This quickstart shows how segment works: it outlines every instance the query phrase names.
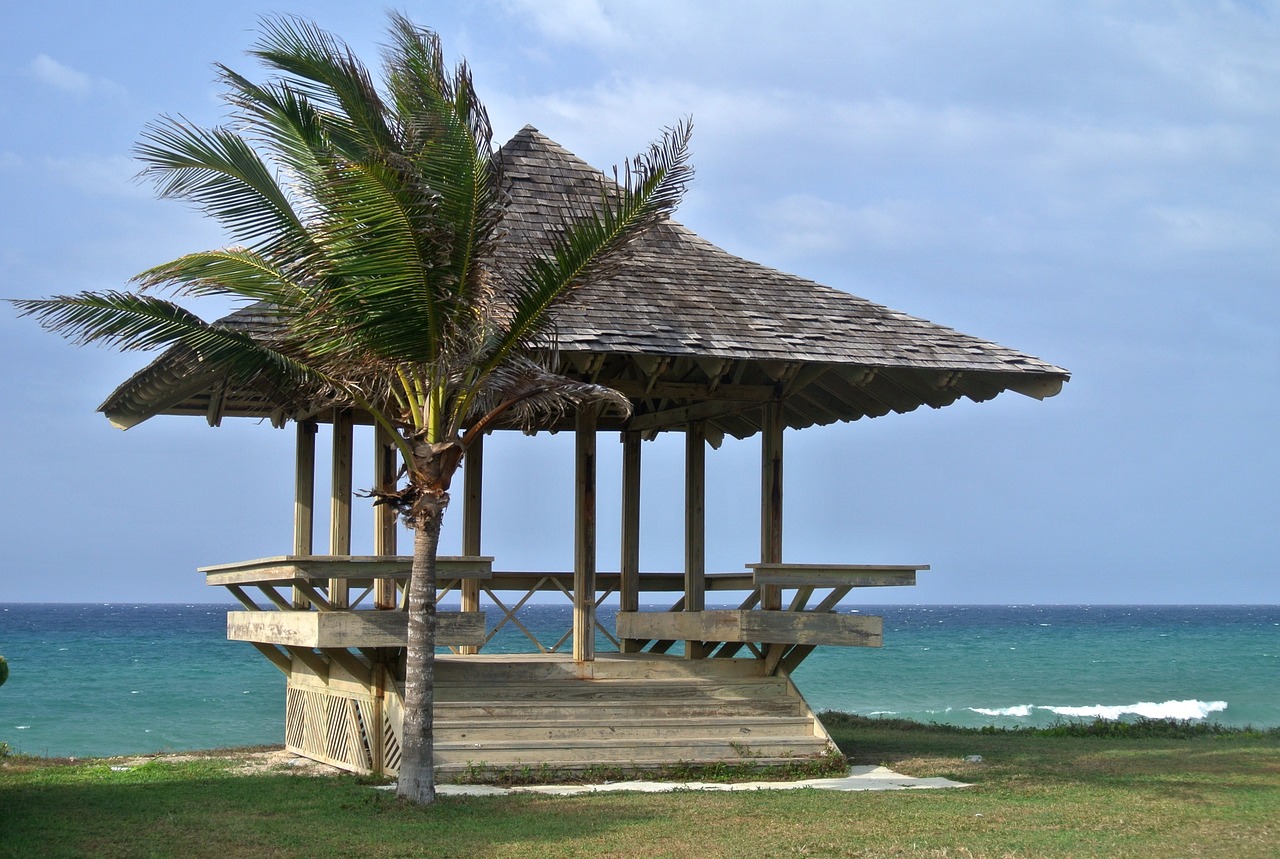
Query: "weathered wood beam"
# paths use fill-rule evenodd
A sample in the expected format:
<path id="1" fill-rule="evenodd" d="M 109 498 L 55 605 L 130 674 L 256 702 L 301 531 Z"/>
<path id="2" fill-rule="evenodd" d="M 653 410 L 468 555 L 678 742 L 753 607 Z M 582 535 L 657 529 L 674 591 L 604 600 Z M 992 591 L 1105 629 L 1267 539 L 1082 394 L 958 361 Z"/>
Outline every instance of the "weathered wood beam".
<path id="1" fill-rule="evenodd" d="M 714 401 L 639 414 L 626 424 L 627 429 L 640 432 L 677 427 L 693 421 L 706 420 L 735 415 L 744 410 L 754 407 L 758 404 L 739 401 Z"/>
<path id="2" fill-rule="evenodd" d="M 756 584 L 784 587 L 856 587 L 911 586 L 916 583 L 916 572 L 929 569 L 929 565 L 823 565 L 768 563 L 753 563 L 746 566 L 753 571 L 753 578 Z"/>
<path id="3" fill-rule="evenodd" d="M 479 556 L 481 552 L 484 436 L 479 434 L 470 444 L 463 463 L 463 554 L 469 556 Z M 480 611 L 481 584 L 479 580 L 472 578 L 462 580 L 460 587 L 461 611 L 476 613 Z M 475 654 L 480 650 L 476 645 L 465 645 L 460 648 L 462 654 Z"/>
<path id="4" fill-rule="evenodd" d="M 321 594 L 311 583 L 301 581 L 295 583 L 294 587 L 302 592 L 307 599 L 319 610 L 323 612 L 333 611 L 335 608 L 325 595 Z"/>
<path id="5" fill-rule="evenodd" d="M 640 534 L 642 441 L 639 433 L 630 431 L 621 433 L 621 441 L 623 445 L 622 466 L 622 501 L 620 539 L 619 610 L 624 611 L 637 611 L 639 607 L 640 575 Z M 642 644 L 634 640 L 622 639 L 619 649 L 625 653 L 639 652 Z"/>
<path id="6" fill-rule="evenodd" d="M 769 401 L 775 395 L 775 387 L 771 385 L 745 385 L 687 382 L 611 380 L 609 386 L 632 398 L 659 398 L 675 400 L 718 401 L 758 403 Z"/>
<path id="7" fill-rule="evenodd" d="M 573 600 L 573 657 L 576 662 L 594 661 L 596 573 L 596 447 L 597 409 L 591 405 L 578 410 L 575 431 L 575 522 Z"/>
<path id="8" fill-rule="evenodd" d="M 313 554 L 315 474 L 315 452 L 317 425 L 315 421 L 298 421 L 296 434 L 293 555 L 309 555 Z M 298 609 L 309 608 L 305 595 L 295 589 L 293 593 L 293 606 Z"/>
<path id="9" fill-rule="evenodd" d="M 329 663 L 324 657 L 316 653 L 308 647 L 303 646 L 283 645 L 284 649 L 295 659 L 303 663 L 313 674 L 322 679 L 327 679 L 328 675 Z M 229 638 L 231 638 L 229 629 Z"/>
<path id="10" fill-rule="evenodd" d="M 222 421 L 226 401 L 227 387 L 227 381 L 225 375 L 215 383 L 210 393 L 205 417 L 209 427 L 219 427 Z"/>
<path id="11" fill-rule="evenodd" d="M 686 612 L 701 612 L 705 607 L 705 454 L 706 446 L 703 422 L 695 421 L 686 426 L 685 493 L 685 528 L 684 587 Z M 685 658 L 702 658 L 702 641 L 686 640 L 685 645 Z"/>
<path id="12" fill-rule="evenodd" d="M 383 491 L 393 491 L 397 481 L 398 452 L 390 432 L 377 424 L 374 435 L 374 478 L 376 489 Z M 392 556 L 396 554 L 398 540 L 396 514 L 391 505 L 378 505 L 374 507 L 375 514 L 373 547 L 375 555 Z M 374 585 L 374 608 L 382 611 L 396 608 L 398 601 L 397 585 L 393 578 L 378 578 Z"/>
<path id="13" fill-rule="evenodd" d="M 398 611 L 348 610 L 331 612 L 229 611 L 227 622 L 227 639 L 301 648 L 355 648 L 404 647 L 407 640 L 407 613 Z M 464 612 L 438 612 L 437 640 L 442 645 L 481 644 L 485 637 L 485 623 L 482 615 Z"/>
<path id="14" fill-rule="evenodd" d="M 206 585 L 218 586 L 270 583 L 286 583 L 297 580 L 310 583 L 327 579 L 344 579 L 357 583 L 364 583 L 380 577 L 407 579 L 411 568 L 412 558 L 408 556 L 280 556 L 197 568 L 206 576 Z M 492 556 L 440 556 L 436 561 L 440 580 L 465 578 L 489 579 L 492 575 Z"/>
<path id="15" fill-rule="evenodd" d="M 322 650 L 323 655 L 327 657 L 331 663 L 338 665 L 355 680 L 367 685 L 371 681 L 370 664 L 361 657 L 343 647 L 327 647 Z"/>
<path id="16" fill-rule="evenodd" d="M 335 409 L 333 415 L 332 438 L 332 464 L 329 555 L 338 556 L 350 555 L 351 534 L 352 481 L 354 428 L 351 411 L 347 409 Z M 349 604 L 349 595 L 346 581 L 336 578 L 329 584 L 329 602 L 336 609 L 346 608 Z"/>
<path id="17" fill-rule="evenodd" d="M 257 642 L 252 642 L 253 646 L 288 678 L 292 673 L 292 661 L 289 655 L 274 645 L 265 644 Z"/>
<path id="18" fill-rule="evenodd" d="M 255 601 L 237 584 L 227 584 L 223 586 L 247 609 L 253 611 L 260 610 Z"/>
<path id="19" fill-rule="evenodd" d="M 1008 380 L 1008 389 L 1025 396 L 1041 400 L 1057 395 L 1062 389 L 1065 379 L 1061 376 L 1038 376 L 1030 378 L 1013 377 Z"/>
<path id="20" fill-rule="evenodd" d="M 781 403 L 775 401 L 764 406 L 761 448 L 761 523 L 760 528 L 761 564 L 781 564 L 783 529 L 783 428 Z M 762 607 L 766 610 L 781 610 L 781 589 L 771 585 L 761 588 Z"/>
<path id="21" fill-rule="evenodd" d="M 279 609 L 285 611 L 294 610 L 290 601 L 285 599 L 274 587 L 268 584 L 260 584 L 256 587 L 273 604 Z"/>
<path id="22" fill-rule="evenodd" d="M 766 644 L 797 644 L 880 647 L 883 639 L 883 618 L 869 616 L 826 613 L 749 610 L 710 610 L 701 612 L 618 612 L 618 632 L 625 637 L 664 640 L 691 640 L 722 642 L 748 642 Z"/>

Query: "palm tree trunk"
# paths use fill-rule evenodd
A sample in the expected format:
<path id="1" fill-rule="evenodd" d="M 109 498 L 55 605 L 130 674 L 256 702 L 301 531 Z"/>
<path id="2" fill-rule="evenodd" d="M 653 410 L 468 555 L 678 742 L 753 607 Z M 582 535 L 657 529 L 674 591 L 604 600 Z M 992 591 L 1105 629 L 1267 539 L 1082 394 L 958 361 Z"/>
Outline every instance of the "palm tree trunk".
<path id="1" fill-rule="evenodd" d="M 436 623 L 436 562 L 443 512 L 442 504 L 438 509 L 420 514 L 414 528 L 414 551 L 408 595 L 408 633 L 401 764 L 398 779 L 397 795 L 421 804 L 429 804 L 436 800 L 433 761 L 433 706 Z"/>

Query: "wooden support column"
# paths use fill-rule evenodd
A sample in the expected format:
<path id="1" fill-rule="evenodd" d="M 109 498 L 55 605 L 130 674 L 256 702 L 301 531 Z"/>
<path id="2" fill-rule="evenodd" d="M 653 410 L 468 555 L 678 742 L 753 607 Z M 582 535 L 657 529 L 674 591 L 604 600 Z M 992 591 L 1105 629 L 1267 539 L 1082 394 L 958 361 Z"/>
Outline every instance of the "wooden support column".
<path id="1" fill-rule="evenodd" d="M 640 504 L 641 498 L 641 433 L 632 431 L 621 433 L 623 449 L 621 544 L 619 599 L 619 610 L 625 612 L 639 611 Z M 641 641 L 623 638 L 620 642 L 620 650 L 626 654 L 640 651 Z"/>
<path id="2" fill-rule="evenodd" d="M 761 563 L 781 563 L 782 553 L 783 477 L 783 433 L 782 410 L 780 402 L 774 401 L 765 405 L 761 448 L 762 452 L 761 473 Z M 775 585 L 763 585 L 761 589 L 761 609 L 766 610 L 780 610 L 782 589 Z"/>
<path id="3" fill-rule="evenodd" d="M 330 555 L 338 556 L 351 555 L 351 524 L 353 445 L 354 426 L 352 412 L 346 409 L 335 409 L 333 415 L 332 464 L 330 520 Z M 329 583 L 329 602 L 336 609 L 349 608 L 349 588 L 345 579 L 331 579 Z"/>
<path id="4" fill-rule="evenodd" d="M 586 406 L 577 413 L 575 435 L 575 534 L 573 612 L 573 656 L 575 661 L 594 661 L 596 574 L 596 439 L 597 415 L 596 407 Z"/>
<path id="5" fill-rule="evenodd" d="M 379 490 L 388 491 L 394 489 L 397 481 L 398 451 L 389 431 L 379 425 L 375 425 L 374 466 L 375 485 Z M 377 505 L 375 509 L 374 538 L 374 555 L 397 555 L 397 531 L 395 510 L 389 505 Z M 375 579 L 374 588 L 374 609 L 391 610 L 398 606 L 398 596 L 395 579 Z"/>
<path id="6" fill-rule="evenodd" d="M 703 612 L 705 608 L 705 454 L 706 447 L 705 425 L 702 421 L 692 421 L 686 427 L 685 511 L 684 612 Z M 705 655 L 702 641 L 685 641 L 685 658 L 701 658 Z"/>
<path id="7" fill-rule="evenodd" d="M 481 555 L 483 460 L 484 435 L 480 435 L 471 442 L 463 461 L 464 492 L 462 549 L 463 555 L 473 557 Z M 481 583 L 478 579 L 468 578 L 462 580 L 460 588 L 461 612 L 480 612 Z M 474 645 L 465 645 L 458 648 L 461 654 L 477 654 L 480 648 Z"/>
<path id="8" fill-rule="evenodd" d="M 293 554 L 303 556 L 313 554 L 315 465 L 315 442 L 317 427 L 315 421 L 301 421 L 297 423 L 296 436 L 294 512 L 293 531 Z M 297 609 L 308 609 L 310 604 L 305 595 L 295 587 L 292 593 L 292 606 Z"/>

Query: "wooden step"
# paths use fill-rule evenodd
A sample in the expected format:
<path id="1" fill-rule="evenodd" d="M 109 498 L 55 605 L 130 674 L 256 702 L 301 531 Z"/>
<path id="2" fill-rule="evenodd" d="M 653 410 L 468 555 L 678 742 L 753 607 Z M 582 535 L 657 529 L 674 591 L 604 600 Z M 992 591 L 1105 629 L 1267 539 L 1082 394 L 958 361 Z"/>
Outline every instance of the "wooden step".
<path id="1" fill-rule="evenodd" d="M 434 708 L 435 718 L 439 721 L 474 721 L 491 718 L 495 719 L 562 720 L 598 719 L 619 721 L 658 717 L 796 716 L 803 713 L 802 705 L 794 699 L 776 699 L 756 701 L 742 700 L 726 700 L 687 698 L 650 699 L 640 711 L 634 702 L 622 700 L 523 701 L 516 699 L 488 701 L 437 702 Z"/>
<path id="2" fill-rule="evenodd" d="M 722 700 L 759 700 L 791 697 L 786 682 L 720 682 L 699 680 L 695 681 L 577 680 L 560 680 L 537 683 L 498 683 L 485 678 L 468 683 L 442 682 L 435 686 L 435 700 L 442 702 L 454 702 L 472 700 L 516 700 L 527 701 L 550 700 L 628 700 L 642 705 L 647 700 L 686 697 Z"/>
<path id="3" fill-rule="evenodd" d="M 594 718 L 590 719 L 541 721 L 489 719 L 476 721 L 435 721 L 434 734 L 436 743 L 483 743 L 497 741 L 529 741 L 558 742 L 564 740 L 676 740 L 698 738 L 742 741 L 762 737 L 785 737 L 802 738 L 813 734 L 812 720 L 802 716 L 784 717 L 729 717 L 651 718 L 624 721 Z"/>
<path id="4" fill-rule="evenodd" d="M 546 778 L 570 778 L 589 771 L 602 772 L 619 772 L 626 778 L 643 778 L 646 773 L 662 773 L 671 778 L 672 770 L 683 770 L 693 766 L 714 766 L 718 764 L 755 769 L 792 766 L 808 758 L 791 754 L 782 756 L 762 756 L 732 761 L 713 761 L 701 764 L 675 761 L 666 758 L 619 760 L 582 761 L 549 759 L 515 765 L 490 765 L 474 761 L 462 763 L 437 764 L 435 772 L 437 783 L 485 781 L 487 777 L 509 773 L 515 776 L 538 776 L 540 781 Z"/>
<path id="5" fill-rule="evenodd" d="M 649 654 L 615 654 L 597 657 L 596 661 L 579 663 L 560 654 L 524 655 L 484 654 L 464 657 L 443 655 L 436 658 L 435 669 L 437 682 L 472 682 L 481 677 L 484 681 L 537 682 L 556 679 L 645 680 L 713 679 L 717 680 L 765 678 L 762 665 L 758 660 L 736 659 L 687 660 L 677 656 L 657 656 Z"/>
<path id="6" fill-rule="evenodd" d="M 827 747 L 824 738 L 810 737 L 758 737 L 743 741 L 705 738 L 681 738 L 674 740 L 559 740 L 550 750 L 545 742 L 535 740 L 467 743 L 463 742 L 441 742 L 434 745 L 434 759 L 437 766 L 452 764 L 498 766 L 537 764 L 549 759 L 565 762 L 577 762 L 585 766 L 598 765 L 626 767 L 634 761 L 663 759 L 669 763 L 684 762 L 692 764 L 750 762 L 758 758 L 793 758 L 822 754 Z"/>

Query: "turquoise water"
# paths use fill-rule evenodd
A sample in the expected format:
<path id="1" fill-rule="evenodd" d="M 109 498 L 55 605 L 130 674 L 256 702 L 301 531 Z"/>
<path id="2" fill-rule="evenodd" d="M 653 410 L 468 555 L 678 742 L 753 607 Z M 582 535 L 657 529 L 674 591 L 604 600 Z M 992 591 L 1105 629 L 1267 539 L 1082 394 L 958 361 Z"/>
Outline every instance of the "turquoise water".
<path id="1" fill-rule="evenodd" d="M 820 648 L 797 670 L 795 680 L 816 710 L 832 709 L 968 725 L 1043 725 L 1065 718 L 1132 718 L 1136 716 L 1205 718 L 1231 725 L 1280 726 L 1280 607 L 1193 607 L 895 606 L 861 609 L 885 617 L 885 648 Z M 90 756 L 280 743 L 283 735 L 284 682 L 282 675 L 249 645 L 225 640 L 225 605 L 53 605 L 0 604 L 0 652 L 10 660 L 11 677 L 0 690 L 0 740 L 25 753 L 59 756 Z M 568 607 L 528 606 L 520 619 L 536 631 L 551 633 L 568 625 Z M 504 633 L 491 650 L 526 649 L 518 633 Z M 610 608 L 601 619 L 611 629 Z"/>

